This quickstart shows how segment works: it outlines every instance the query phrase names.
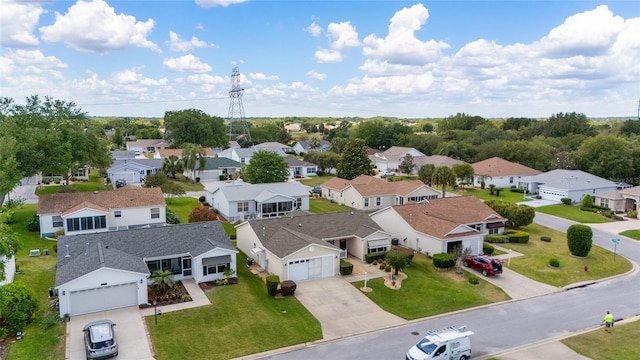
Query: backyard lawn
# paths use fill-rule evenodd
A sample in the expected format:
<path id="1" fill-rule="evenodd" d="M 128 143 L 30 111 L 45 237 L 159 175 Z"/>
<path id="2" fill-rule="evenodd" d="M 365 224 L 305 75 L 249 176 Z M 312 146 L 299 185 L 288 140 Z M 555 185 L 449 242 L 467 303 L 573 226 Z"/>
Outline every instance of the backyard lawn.
<path id="1" fill-rule="evenodd" d="M 640 338 L 640 321 L 636 321 L 624 324 L 616 324 L 613 328 L 610 334 L 605 333 L 604 329 L 600 329 L 589 332 L 562 340 L 562 342 L 578 353 L 591 359 L 606 360 L 636 360 L 640 351 L 640 342 L 631 340 Z"/>
<path id="2" fill-rule="evenodd" d="M 238 284 L 226 286 L 213 287 L 207 295 L 212 304 L 208 306 L 163 314 L 155 326 L 153 316 L 145 318 L 153 344 L 156 359 L 193 359 L 206 358 L 210 360 L 227 359 L 321 339 L 322 335 L 320 324 L 295 297 L 274 298 L 268 295 L 264 281 L 259 277 L 253 274 L 244 266 L 238 266 Z M 246 255 L 238 253 L 238 264 L 243 264 Z"/>
<path id="3" fill-rule="evenodd" d="M 569 252 L 567 244 L 566 234 L 536 224 L 532 224 L 522 229 L 530 233 L 530 239 L 528 244 L 495 244 L 510 249 L 516 252 L 524 254 L 524 256 L 511 258 L 509 266 L 505 261 L 506 266 L 519 273 L 534 280 L 551 285 L 563 287 L 574 283 L 601 279 L 627 272 L 632 269 L 632 264 L 622 256 L 615 256 L 611 249 L 604 249 L 594 245 L 586 258 L 573 257 Z M 554 268 L 548 265 L 551 258 L 559 259 L 560 267 Z M 547 236 L 551 238 L 551 242 L 540 241 L 541 236 Z M 588 271 L 583 271 L 586 265 Z"/>
<path id="4" fill-rule="evenodd" d="M 167 209 L 169 209 L 176 213 L 180 219 L 180 223 L 188 223 L 188 216 L 199 203 L 198 199 L 192 197 L 188 197 L 183 197 L 166 198 L 167 205 Z"/>
<path id="5" fill-rule="evenodd" d="M 582 211 L 579 206 L 573 206 L 561 204 L 553 205 L 538 207 L 537 206 L 536 211 L 581 223 L 602 223 L 611 222 L 614 221 L 598 214 L 586 211 Z"/>
<path id="6" fill-rule="evenodd" d="M 17 209 L 11 226 L 20 242 L 20 248 L 16 255 L 16 263 L 19 273 L 14 277 L 14 282 L 25 284 L 34 294 L 40 304 L 34 320 L 25 330 L 25 338 L 10 345 L 7 360 L 24 359 L 65 359 L 65 344 L 64 340 L 65 324 L 57 320 L 59 317 L 57 311 L 51 308 L 48 298 L 48 289 L 54 285 L 56 260 L 54 249 L 55 242 L 40 238 L 38 232 L 28 232 L 24 223 L 35 215 L 37 205 L 29 204 Z M 28 257 L 30 249 L 49 249 L 50 255 L 44 255 L 37 257 Z"/>
<path id="7" fill-rule="evenodd" d="M 443 271 L 436 270 L 431 259 L 422 254 L 416 253 L 409 267 L 404 269 L 403 273 L 407 274 L 408 278 L 402 281 L 401 289 L 390 289 L 384 283 L 384 279 L 380 278 L 369 280 L 366 285 L 373 291 L 363 293 L 383 309 L 391 313 L 408 320 L 416 319 L 449 312 L 507 300 L 511 299 L 506 293 L 497 287 L 481 279 L 479 285 L 475 286 L 470 285 L 464 275 L 455 274 L 455 270 Z M 357 288 L 364 287 L 364 281 L 351 283 Z"/>
<path id="8" fill-rule="evenodd" d="M 352 210 L 352 208 L 336 203 L 324 198 L 309 198 L 309 212 L 314 213 L 321 213 L 334 212 L 347 211 Z"/>
<path id="9" fill-rule="evenodd" d="M 103 178 L 100 177 L 97 171 L 92 171 L 89 177 L 89 181 L 80 181 L 74 182 L 68 185 L 43 185 L 38 187 L 35 192 L 36 195 L 51 194 L 68 191 L 79 192 L 89 192 L 96 191 L 113 190 L 113 185 L 105 185 Z"/>
<path id="10" fill-rule="evenodd" d="M 303 184 L 311 187 L 320 185 L 332 178 L 334 178 L 337 176 L 330 174 L 326 174 L 328 175 L 316 176 L 308 177 L 298 181 Z"/>
<path id="11" fill-rule="evenodd" d="M 463 188 L 459 187 L 455 190 L 448 188 L 446 192 L 454 193 L 460 195 L 473 195 L 477 197 L 482 200 L 502 200 L 515 203 L 526 201 L 530 201 L 529 197 L 525 199 L 524 194 L 520 193 L 512 192 L 507 188 L 502 189 L 499 196 L 491 195 L 489 188 L 482 189 L 471 187 L 467 187 Z M 495 189 L 494 192 L 495 195 Z"/>

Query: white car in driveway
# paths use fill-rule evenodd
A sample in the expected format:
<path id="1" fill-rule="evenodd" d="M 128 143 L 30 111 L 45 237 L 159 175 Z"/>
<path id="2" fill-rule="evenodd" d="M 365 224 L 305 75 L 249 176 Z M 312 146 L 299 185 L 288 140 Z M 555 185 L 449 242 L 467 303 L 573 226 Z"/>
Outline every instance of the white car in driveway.
<path id="1" fill-rule="evenodd" d="M 385 170 L 380 172 L 380 176 L 395 176 L 396 174 L 395 172 L 387 169 L 388 170 Z"/>

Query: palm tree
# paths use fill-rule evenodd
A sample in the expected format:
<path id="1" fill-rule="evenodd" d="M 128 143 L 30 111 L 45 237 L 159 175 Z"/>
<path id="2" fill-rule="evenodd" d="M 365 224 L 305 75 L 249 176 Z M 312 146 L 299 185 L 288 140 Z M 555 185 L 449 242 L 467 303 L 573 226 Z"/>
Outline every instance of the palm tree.
<path id="1" fill-rule="evenodd" d="M 164 159 L 162 167 L 162 171 L 170 178 L 175 178 L 177 173 L 182 173 L 184 170 L 184 166 L 180 158 L 175 155 L 171 155 Z"/>
<path id="2" fill-rule="evenodd" d="M 452 169 L 446 166 L 436 167 L 432 176 L 433 183 L 437 185 L 442 186 L 442 198 L 444 198 L 446 193 L 446 187 L 455 185 L 456 177 Z"/>
<path id="3" fill-rule="evenodd" d="M 404 269 L 407 265 L 407 260 L 406 256 L 398 251 L 392 250 L 385 255 L 385 259 L 388 264 L 394 269 L 394 275 L 398 275 L 398 273 Z"/>
<path id="4" fill-rule="evenodd" d="M 169 270 L 157 270 L 152 274 L 150 283 L 156 290 L 158 292 L 166 290 L 172 288 L 175 283 L 175 279 L 173 273 Z"/>
<path id="5" fill-rule="evenodd" d="M 195 180 L 197 176 L 197 172 L 195 171 L 200 171 L 204 170 L 206 163 L 206 153 L 204 149 L 201 145 L 197 144 L 187 143 L 183 143 L 183 160 L 185 168 L 191 171 L 192 178 Z"/>

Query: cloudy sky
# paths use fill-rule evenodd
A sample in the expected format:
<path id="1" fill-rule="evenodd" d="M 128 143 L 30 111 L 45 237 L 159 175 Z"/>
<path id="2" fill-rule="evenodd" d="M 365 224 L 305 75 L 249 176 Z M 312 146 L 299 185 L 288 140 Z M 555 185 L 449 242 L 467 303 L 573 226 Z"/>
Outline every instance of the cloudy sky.
<path id="1" fill-rule="evenodd" d="M 249 117 L 302 116 L 394 116 L 402 118 L 443 117 L 461 112 L 486 117 L 547 117 L 556 112 L 579 112 L 591 117 L 636 116 L 640 98 L 640 4 L 636 1 L 422 1 L 287 1 L 271 0 L 75 1 L 0 0 L 0 72 L 0 96 L 10 97 L 22 104 L 28 95 L 51 96 L 76 103 L 91 116 L 129 116 L 162 117 L 165 111 L 195 108 L 225 119 L 228 115 L 232 68 L 238 65 L 241 75 L 245 116 Z"/>

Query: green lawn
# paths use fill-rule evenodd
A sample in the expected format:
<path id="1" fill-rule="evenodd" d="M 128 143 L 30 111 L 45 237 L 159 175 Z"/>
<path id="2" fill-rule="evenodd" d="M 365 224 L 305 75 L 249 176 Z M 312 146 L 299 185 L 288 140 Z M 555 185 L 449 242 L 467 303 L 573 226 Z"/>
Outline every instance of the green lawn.
<path id="1" fill-rule="evenodd" d="M 36 212 L 37 205 L 29 204 L 17 209 L 11 226 L 19 241 L 21 247 L 16 255 L 16 264 L 20 273 L 15 276 L 14 282 L 24 284 L 33 291 L 40 304 L 34 320 L 25 330 L 26 334 L 25 338 L 12 344 L 9 349 L 8 360 L 23 359 L 64 359 L 65 349 L 64 337 L 65 331 L 65 325 L 61 322 L 56 322 L 51 326 L 47 327 L 43 322 L 44 317 L 53 314 L 58 317 L 57 311 L 51 309 L 48 297 L 48 288 L 54 286 L 56 258 L 54 247 L 55 242 L 40 238 L 38 232 L 27 232 L 24 222 L 32 217 Z M 36 257 L 28 257 L 30 249 L 49 249 L 51 255 Z"/>
<path id="2" fill-rule="evenodd" d="M 188 181 L 184 181 L 170 180 L 179 185 L 185 192 L 189 192 L 202 191 L 204 190 L 204 185 L 201 183 L 192 183 Z"/>
<path id="3" fill-rule="evenodd" d="M 567 244 L 566 234 L 535 224 L 531 224 L 523 229 L 531 234 L 529 244 L 496 244 L 522 254 L 525 256 L 511 258 L 509 268 L 532 279 L 554 286 L 566 286 L 573 283 L 600 279 L 624 273 L 632 269 L 632 264 L 626 259 L 620 256 L 614 257 L 614 253 L 597 246 L 592 246 L 590 253 L 586 258 L 578 258 L 570 255 Z M 560 268 L 553 268 L 548 265 L 549 261 L 553 256 L 560 261 Z M 551 237 L 551 242 L 544 242 L 540 240 L 541 235 Z M 589 271 L 583 270 L 586 265 Z"/>
<path id="4" fill-rule="evenodd" d="M 298 181 L 303 184 L 311 187 L 323 184 L 323 183 L 332 178 L 336 177 L 337 176 L 330 174 L 326 174 L 328 175 L 309 177 Z"/>
<path id="5" fill-rule="evenodd" d="M 592 331 L 562 340 L 562 342 L 578 353 L 591 359 L 606 360 L 636 360 L 640 351 L 640 342 L 633 340 L 640 338 L 640 321 L 636 321 L 625 324 L 616 324 L 609 335 L 604 329 L 600 329 Z"/>
<path id="6" fill-rule="evenodd" d="M 455 274 L 455 269 L 443 272 L 436 270 L 432 261 L 422 254 L 417 253 L 414 257 L 411 265 L 402 271 L 409 277 L 401 282 L 401 289 L 391 289 L 384 285 L 384 279 L 380 278 L 369 280 L 366 285 L 373 291 L 363 293 L 383 309 L 389 312 L 408 320 L 416 319 L 449 312 L 506 300 L 511 298 L 500 289 L 480 278 L 480 285 L 474 286 L 469 284 L 464 276 Z M 354 287 L 360 288 L 364 286 L 364 281 L 353 282 Z"/>
<path id="7" fill-rule="evenodd" d="M 188 223 L 188 216 L 199 203 L 198 199 L 191 197 L 176 197 L 172 198 L 166 198 L 167 208 L 173 211 L 177 214 L 180 219 L 180 223 Z"/>
<path id="8" fill-rule="evenodd" d="M 105 185 L 100 182 L 75 182 L 69 185 L 46 185 L 40 186 L 36 189 L 35 193 L 36 195 L 51 194 L 62 192 L 69 191 L 68 188 L 71 188 L 73 192 L 87 192 L 100 191 L 113 190 L 113 187 L 110 185 Z"/>
<path id="9" fill-rule="evenodd" d="M 455 190 L 448 188 L 446 192 L 454 193 L 460 195 L 473 195 L 484 201 L 489 200 L 501 200 L 516 203 L 526 201 L 530 201 L 530 199 L 525 199 L 523 193 L 517 193 L 509 191 L 509 188 L 506 188 L 501 191 L 499 196 L 491 195 L 489 188 L 482 189 L 470 187 L 466 187 L 463 189 L 459 187 L 459 188 Z"/>
<path id="10" fill-rule="evenodd" d="M 537 207 L 536 211 L 570 220 L 581 223 L 601 223 L 612 222 L 612 220 L 600 215 L 590 212 L 580 210 L 580 206 L 575 206 L 560 204 L 552 205 Z"/>
<path id="11" fill-rule="evenodd" d="M 310 198 L 309 203 L 309 211 L 312 213 L 323 213 L 332 212 L 347 211 L 352 210 L 352 208 L 333 202 L 327 199 L 321 198 Z"/>
<path id="12" fill-rule="evenodd" d="M 163 314 L 155 325 L 153 316 L 146 318 L 147 324 L 156 354 L 155 359 L 196 359 L 205 357 L 210 360 L 232 358 L 321 339 L 322 335 L 320 324 L 295 297 L 275 298 L 268 296 L 265 283 L 261 278 L 253 274 L 244 266 L 238 266 L 239 283 L 235 285 L 215 287 L 207 294 L 212 304 L 208 306 Z M 238 253 L 238 264 L 244 263 L 245 255 Z"/>
<path id="13" fill-rule="evenodd" d="M 627 230 L 620 233 L 620 235 L 628 237 L 636 240 L 640 240 L 640 230 L 634 229 L 636 230 Z"/>

